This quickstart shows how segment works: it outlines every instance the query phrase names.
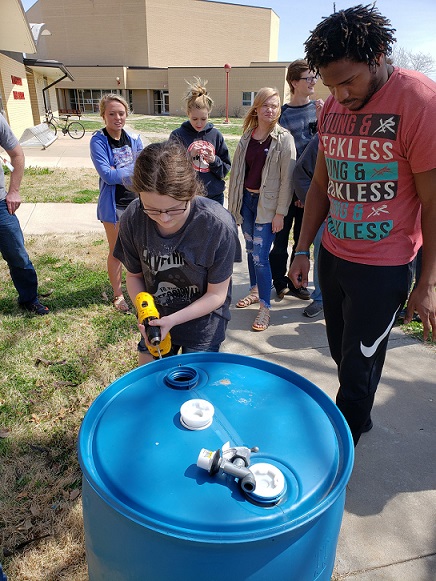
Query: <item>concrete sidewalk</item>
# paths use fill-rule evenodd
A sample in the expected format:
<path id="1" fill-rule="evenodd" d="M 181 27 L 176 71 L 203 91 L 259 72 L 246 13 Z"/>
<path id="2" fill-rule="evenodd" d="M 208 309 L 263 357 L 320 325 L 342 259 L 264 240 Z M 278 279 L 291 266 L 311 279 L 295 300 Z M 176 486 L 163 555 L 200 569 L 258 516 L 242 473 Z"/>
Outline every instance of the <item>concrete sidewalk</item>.
<path id="1" fill-rule="evenodd" d="M 346 505 L 336 558 L 334 580 L 351 579 L 357 581 L 434 581 L 436 577 L 436 432 L 435 412 L 436 392 L 436 350 L 408 337 L 397 327 L 391 334 L 384 372 L 377 395 L 373 413 L 374 429 L 363 435 L 356 449 L 355 466 L 347 490 Z M 292 297 L 286 297 L 281 301 L 273 301 L 271 325 L 266 332 L 256 333 L 250 330 L 257 306 L 241 309 L 232 308 L 232 318 L 222 351 L 252 356 L 279 364 L 309 379 L 334 399 L 337 386 L 337 374 L 328 349 L 323 318 L 307 319 L 301 313 L 307 303 Z M 23 204 L 17 212 L 26 236 L 51 233 L 104 232 L 96 217 L 95 204 Z M 244 262 L 236 265 L 233 284 L 233 304 L 248 292 L 247 266 Z M 73 163 L 72 159 L 85 161 L 88 153 L 66 135 L 68 154 L 65 159 L 62 154 L 56 164 Z M 28 154 L 27 165 L 35 165 L 36 158 Z M 49 153 L 51 147 L 37 155 Z"/>
<path id="2" fill-rule="evenodd" d="M 62 203 L 22 203 L 16 213 L 21 225 L 21 227 L 25 235 L 100 232 L 105 236 L 103 224 L 97 219 L 97 213 L 96 204 L 92 203 L 84 204 Z"/>
<path id="3" fill-rule="evenodd" d="M 89 154 L 89 145 L 92 133 L 86 132 L 82 139 L 73 139 L 68 135 L 58 134 L 56 140 L 50 146 L 45 149 L 41 146 L 23 147 L 26 160 L 26 167 L 47 167 L 51 168 L 55 167 L 70 168 L 92 168 L 94 167 Z"/>

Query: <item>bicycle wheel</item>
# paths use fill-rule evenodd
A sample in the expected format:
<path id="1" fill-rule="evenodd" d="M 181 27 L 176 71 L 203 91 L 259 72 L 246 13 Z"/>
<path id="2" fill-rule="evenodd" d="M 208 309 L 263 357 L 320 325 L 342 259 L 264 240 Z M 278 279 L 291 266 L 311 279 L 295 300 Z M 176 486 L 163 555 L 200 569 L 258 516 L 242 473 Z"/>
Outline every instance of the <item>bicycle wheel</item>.
<path id="1" fill-rule="evenodd" d="M 46 123 L 49 129 L 54 132 L 55 136 L 57 133 L 57 128 L 55 124 L 51 122 L 47 122 L 49 123 Z"/>
<path id="2" fill-rule="evenodd" d="M 85 128 L 80 122 L 74 121 L 68 125 L 67 129 L 68 133 L 71 137 L 75 139 L 79 139 L 83 137 L 85 133 Z"/>

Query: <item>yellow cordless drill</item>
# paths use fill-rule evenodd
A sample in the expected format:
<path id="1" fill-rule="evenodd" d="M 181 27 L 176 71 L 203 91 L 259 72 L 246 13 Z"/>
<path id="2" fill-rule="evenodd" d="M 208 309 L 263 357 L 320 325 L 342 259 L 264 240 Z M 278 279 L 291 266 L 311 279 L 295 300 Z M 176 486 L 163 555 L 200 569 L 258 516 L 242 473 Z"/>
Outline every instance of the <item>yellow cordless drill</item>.
<path id="1" fill-rule="evenodd" d="M 150 353 L 155 357 L 162 358 L 162 355 L 166 355 L 171 350 L 171 340 L 169 332 L 163 341 L 161 338 L 161 330 L 159 326 L 150 326 L 149 321 L 160 318 L 159 313 L 155 305 L 154 299 L 152 295 L 146 292 L 139 292 L 135 299 L 135 304 L 137 312 L 137 316 L 140 323 L 144 325 L 148 341 L 151 346 L 147 346 Z"/>

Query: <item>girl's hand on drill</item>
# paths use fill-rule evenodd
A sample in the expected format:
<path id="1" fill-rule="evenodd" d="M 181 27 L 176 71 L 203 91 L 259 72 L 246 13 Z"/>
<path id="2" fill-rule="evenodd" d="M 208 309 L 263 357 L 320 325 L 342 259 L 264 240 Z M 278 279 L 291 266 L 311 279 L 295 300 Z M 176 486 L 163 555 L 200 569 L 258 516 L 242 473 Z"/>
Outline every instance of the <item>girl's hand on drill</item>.
<path id="1" fill-rule="evenodd" d="M 171 324 L 171 320 L 169 316 L 167 316 L 160 318 L 151 320 L 149 323 L 150 326 L 156 326 L 160 327 L 161 331 L 161 341 L 163 341 L 168 333 L 171 329 L 173 325 Z M 145 337 L 145 329 L 143 325 L 139 325 L 139 327 L 142 327 L 144 331 L 140 331 Z"/>
<path id="2" fill-rule="evenodd" d="M 141 334 L 144 339 L 147 349 L 151 350 L 155 349 L 155 346 L 152 346 L 148 340 L 144 325 L 140 323 L 138 323 L 138 328 Z M 161 327 L 161 342 L 162 342 L 166 335 L 168 331 L 165 332 Z M 161 326 L 159 325 L 151 325 L 151 323 L 160 322 L 161 320 L 162 319 L 158 319 L 150 321 L 150 326 Z"/>
<path id="3" fill-rule="evenodd" d="M 138 328 L 141 334 L 144 339 L 146 345 L 148 349 L 152 347 L 149 342 L 145 331 L 145 326 L 139 323 L 138 324 Z"/>

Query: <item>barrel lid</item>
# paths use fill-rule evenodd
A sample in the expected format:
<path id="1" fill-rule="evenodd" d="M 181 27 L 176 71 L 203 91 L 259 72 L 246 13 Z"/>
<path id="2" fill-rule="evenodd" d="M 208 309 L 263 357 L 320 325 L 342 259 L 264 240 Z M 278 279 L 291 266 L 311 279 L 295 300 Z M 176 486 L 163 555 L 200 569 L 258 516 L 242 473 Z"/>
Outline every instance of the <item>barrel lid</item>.
<path id="1" fill-rule="evenodd" d="M 78 443 L 79 460 L 84 476 L 95 491 L 108 505 L 128 518 L 153 530 L 178 537 L 206 542 L 234 542 L 260 539 L 283 533 L 307 523 L 329 508 L 343 491 L 351 473 L 354 449 L 350 433 L 343 416 L 329 397 L 305 378 L 283 367 L 254 358 L 224 353 L 197 353 L 162 359 L 136 369 L 117 380 L 101 393 L 90 407 L 82 423 Z M 200 449 L 219 450 L 228 442 L 233 446 L 257 447 L 259 451 L 251 454 L 251 464 L 266 464 L 277 468 L 284 478 L 284 489 L 277 496 L 280 500 L 272 506 L 254 502 L 243 494 L 234 478 L 221 472 L 213 476 L 195 465 Z M 182 424 L 180 411 L 183 405 L 192 400 L 208 401 L 214 413 L 210 424 L 203 429 L 189 429 Z M 183 384 L 185 375 L 190 386 L 185 389 Z M 173 381 L 175 374 L 178 378 L 176 387 Z"/>

